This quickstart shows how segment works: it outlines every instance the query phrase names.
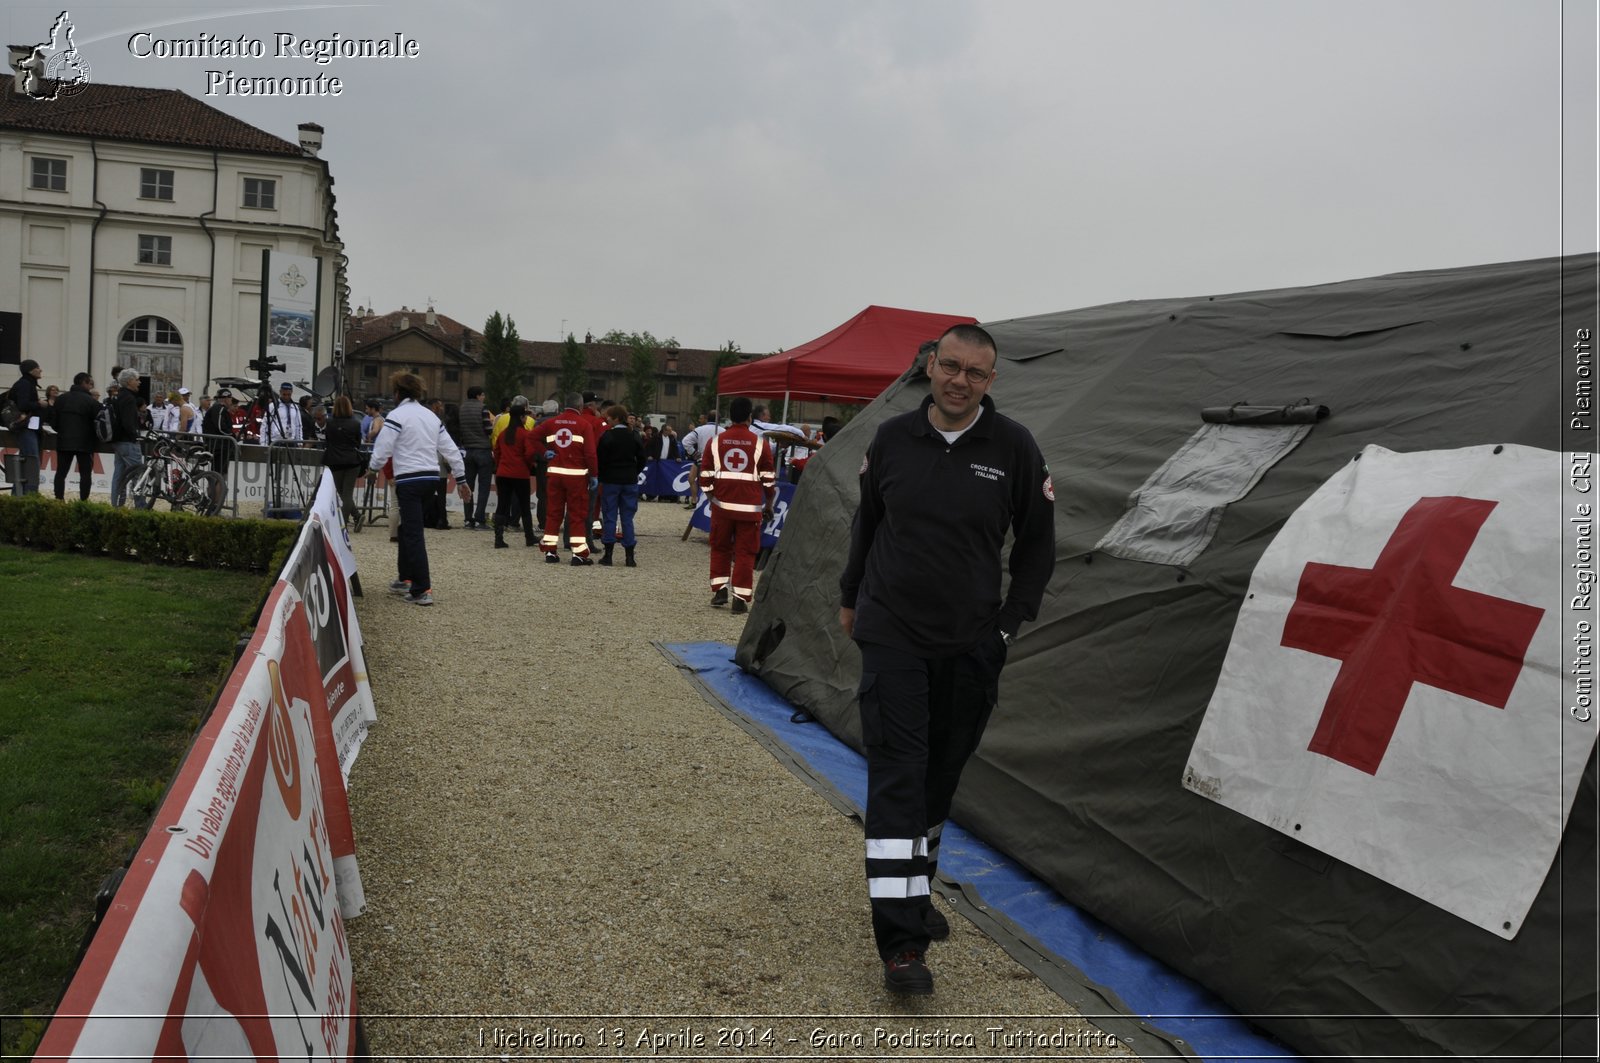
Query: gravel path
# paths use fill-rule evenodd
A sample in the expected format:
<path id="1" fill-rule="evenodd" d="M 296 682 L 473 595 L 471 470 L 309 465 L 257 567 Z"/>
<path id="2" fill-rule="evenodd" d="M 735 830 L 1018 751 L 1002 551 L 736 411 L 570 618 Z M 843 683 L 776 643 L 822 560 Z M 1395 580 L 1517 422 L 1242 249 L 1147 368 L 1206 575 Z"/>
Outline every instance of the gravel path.
<path id="1" fill-rule="evenodd" d="M 680 539 L 687 512 L 675 504 L 645 503 L 639 513 L 638 569 L 590 568 L 547 565 L 513 533 L 511 550 L 492 550 L 489 532 L 428 531 L 436 607 L 416 609 L 382 593 L 394 570 L 394 548 L 382 526 L 352 537 L 368 594 L 359 606 L 379 718 L 353 770 L 350 793 L 368 912 L 349 924 L 360 1006 L 374 1055 L 488 1058 L 673 1054 L 683 1057 L 994 1055 L 985 1026 L 1064 1037 L 1069 1047 L 1004 1053 L 1126 1057 L 1057 996 L 961 918 L 952 918 L 953 936 L 930 951 L 938 989 L 932 998 L 902 998 L 884 991 L 871 939 L 862 873 L 862 832 L 713 708 L 651 641 L 736 641 L 745 618 L 708 606 L 706 538 Z"/>

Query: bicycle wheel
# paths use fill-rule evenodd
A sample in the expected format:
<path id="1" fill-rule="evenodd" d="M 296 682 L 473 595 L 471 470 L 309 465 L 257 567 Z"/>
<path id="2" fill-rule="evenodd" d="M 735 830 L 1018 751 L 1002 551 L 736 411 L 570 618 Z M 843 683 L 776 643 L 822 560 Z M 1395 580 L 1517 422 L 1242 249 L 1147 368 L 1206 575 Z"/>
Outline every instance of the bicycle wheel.
<path id="1" fill-rule="evenodd" d="M 149 461 L 139 467 L 127 484 L 124 489 L 126 497 L 130 502 L 144 496 L 148 493 L 151 474 Z"/>
<path id="2" fill-rule="evenodd" d="M 150 460 L 145 463 L 142 471 L 130 491 L 133 498 L 144 497 L 144 508 L 152 510 L 162 494 L 163 482 L 167 474 L 165 463 L 158 460 Z"/>
<path id="3" fill-rule="evenodd" d="M 220 473 L 210 470 L 201 470 L 191 476 L 186 497 L 198 514 L 205 516 L 215 516 L 220 512 L 226 500 L 227 485 L 226 480 Z"/>

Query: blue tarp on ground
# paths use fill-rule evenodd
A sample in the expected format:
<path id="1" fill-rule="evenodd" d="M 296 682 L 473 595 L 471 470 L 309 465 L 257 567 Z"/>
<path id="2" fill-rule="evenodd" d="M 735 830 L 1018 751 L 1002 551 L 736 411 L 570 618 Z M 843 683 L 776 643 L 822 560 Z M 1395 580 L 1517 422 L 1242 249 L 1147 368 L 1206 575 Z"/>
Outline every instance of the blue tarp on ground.
<path id="1" fill-rule="evenodd" d="M 1136 1014 L 1210 1063 L 1249 1059 L 1300 1060 L 1296 1054 L 1248 1025 L 1210 992 L 1140 951 L 1117 932 L 1067 903 L 1051 888 L 952 822 L 941 835 L 940 874 L 974 886 L 989 907 L 1000 911 L 1032 937 L 1092 981 L 1113 991 Z M 728 706 L 762 728 L 816 774 L 825 777 L 859 813 L 866 796 L 866 761 L 819 724 L 791 722 L 796 709 L 757 679 L 741 671 L 733 661 L 733 649 L 724 643 L 667 643 L 664 648 Z"/>

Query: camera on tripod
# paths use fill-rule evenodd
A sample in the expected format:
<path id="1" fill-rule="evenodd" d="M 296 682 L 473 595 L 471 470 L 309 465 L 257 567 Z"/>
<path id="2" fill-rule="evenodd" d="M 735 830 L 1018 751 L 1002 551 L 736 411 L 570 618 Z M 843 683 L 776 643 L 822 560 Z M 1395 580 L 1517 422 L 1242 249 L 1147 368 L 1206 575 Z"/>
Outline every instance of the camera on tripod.
<path id="1" fill-rule="evenodd" d="M 267 356 L 257 359 L 252 359 L 247 364 L 247 368 L 258 374 L 257 391 L 258 400 L 264 404 L 271 400 L 271 388 L 270 377 L 273 372 L 280 372 L 285 370 L 286 366 L 283 361 Z"/>

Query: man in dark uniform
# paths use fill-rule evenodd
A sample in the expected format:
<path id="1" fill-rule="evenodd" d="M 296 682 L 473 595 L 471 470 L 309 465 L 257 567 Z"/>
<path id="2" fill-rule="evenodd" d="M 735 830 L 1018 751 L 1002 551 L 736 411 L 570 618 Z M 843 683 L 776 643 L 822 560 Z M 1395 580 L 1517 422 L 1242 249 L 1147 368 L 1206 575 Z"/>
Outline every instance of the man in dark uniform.
<path id="1" fill-rule="evenodd" d="M 64 500 L 68 471 L 75 459 L 79 470 L 79 500 L 87 500 L 90 494 L 92 471 L 97 441 L 94 424 L 100 406 L 91 393 L 94 385 L 93 379 L 86 371 L 74 375 L 72 388 L 58 397 L 53 410 L 56 433 L 57 465 L 54 481 L 55 498 Z"/>
<path id="2" fill-rule="evenodd" d="M 924 959 L 929 941 L 947 937 L 950 926 L 931 903 L 929 884 L 936 872 L 939 836 L 963 767 L 978 744 L 997 698 L 999 674 L 1021 624 L 1035 618 L 1054 565 L 1053 487 L 1043 457 L 1027 428 L 997 413 L 987 393 L 996 376 L 994 340 L 978 326 L 958 325 L 946 332 L 926 360 L 932 393 L 917 410 L 891 418 L 879 427 L 864 460 L 847 564 L 841 578 L 840 625 L 861 649 L 860 713 L 867 758 L 866 867 L 874 933 L 888 989 L 904 993 L 931 994 L 934 982 Z M 1001 553 L 1008 528 L 1015 537 L 1009 560 L 1011 582 L 1003 602 L 1000 593 Z"/>
<path id="3" fill-rule="evenodd" d="M 206 444 L 213 454 L 213 469 L 226 476 L 236 447 L 233 438 L 237 430 L 234 418 L 234 399 L 230 389 L 220 388 L 217 393 L 214 401 L 202 418 L 202 433 L 206 438 Z"/>

